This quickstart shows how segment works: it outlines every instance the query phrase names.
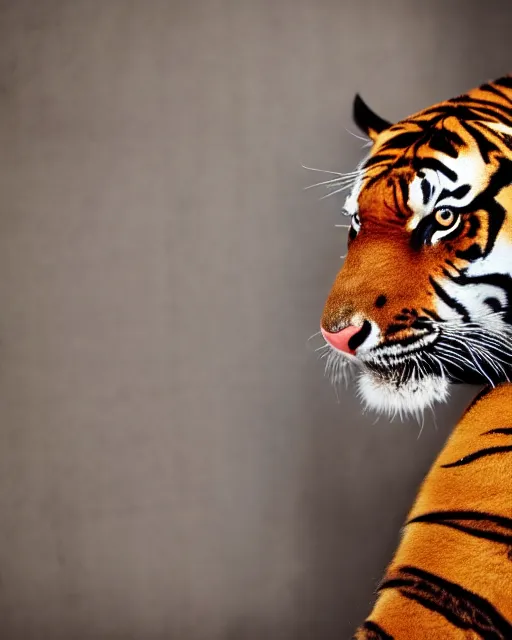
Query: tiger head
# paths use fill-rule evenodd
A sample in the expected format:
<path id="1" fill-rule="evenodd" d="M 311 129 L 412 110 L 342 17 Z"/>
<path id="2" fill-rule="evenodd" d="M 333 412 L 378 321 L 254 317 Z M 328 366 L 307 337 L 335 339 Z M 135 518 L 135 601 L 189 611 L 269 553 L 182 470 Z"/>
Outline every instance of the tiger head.
<path id="1" fill-rule="evenodd" d="M 357 95 L 354 104 L 354 120 L 372 141 L 371 150 L 356 171 L 330 182 L 338 190 L 350 188 L 343 213 L 350 217 L 347 256 L 327 298 L 320 328 L 329 348 L 328 363 L 335 377 L 350 370 L 358 374 L 358 390 L 364 402 L 375 410 L 392 414 L 419 411 L 447 398 L 451 382 L 498 384 L 512 376 L 512 78 L 507 77 L 425 110 L 393 125 L 373 113 Z"/>

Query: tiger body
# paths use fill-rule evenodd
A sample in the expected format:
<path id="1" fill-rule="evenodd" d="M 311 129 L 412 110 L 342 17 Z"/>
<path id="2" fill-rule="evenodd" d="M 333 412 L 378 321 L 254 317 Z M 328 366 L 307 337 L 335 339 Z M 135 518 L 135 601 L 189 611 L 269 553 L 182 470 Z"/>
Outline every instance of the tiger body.
<path id="1" fill-rule="evenodd" d="M 355 635 L 356 640 L 404 640 L 479 639 L 506 640 L 512 637 L 512 426 L 512 384 L 504 384 L 479 397 L 469 408 L 455 429 L 426 477 L 404 527 L 401 540 L 396 553 L 379 587 L 377 600 L 371 615 Z"/>
<path id="2" fill-rule="evenodd" d="M 368 155 L 354 173 L 329 181 L 337 190 L 350 189 L 343 212 L 350 217 L 347 256 L 327 298 L 320 326 L 328 349 L 327 362 L 335 382 L 341 375 L 356 376 L 358 391 L 365 405 L 388 415 L 416 413 L 448 398 L 451 383 L 488 384 L 488 391 L 477 398 L 459 422 L 425 480 L 407 520 L 398 549 L 380 585 L 374 609 L 354 637 L 358 640 L 411 639 L 512 639 L 512 388 L 512 257 L 512 78 L 506 77 L 429 108 L 393 125 L 381 119 L 356 96 L 354 118 L 373 143 Z"/>

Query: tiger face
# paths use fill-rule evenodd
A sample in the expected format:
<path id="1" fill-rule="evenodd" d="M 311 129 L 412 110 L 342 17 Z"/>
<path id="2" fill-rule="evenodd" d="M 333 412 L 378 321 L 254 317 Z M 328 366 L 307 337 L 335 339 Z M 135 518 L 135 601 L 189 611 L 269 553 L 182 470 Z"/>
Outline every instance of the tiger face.
<path id="1" fill-rule="evenodd" d="M 498 384 L 512 376 L 512 78 L 503 78 L 460 97 L 441 103 L 393 125 L 379 118 L 357 95 L 354 105 L 355 121 L 373 142 L 370 153 L 349 177 L 342 176 L 330 186 L 351 188 L 343 213 L 350 217 L 347 256 L 327 299 L 320 328 L 330 350 L 328 359 L 332 372 L 357 372 L 359 392 L 365 404 L 383 413 L 417 412 L 447 398 L 451 382 Z"/>

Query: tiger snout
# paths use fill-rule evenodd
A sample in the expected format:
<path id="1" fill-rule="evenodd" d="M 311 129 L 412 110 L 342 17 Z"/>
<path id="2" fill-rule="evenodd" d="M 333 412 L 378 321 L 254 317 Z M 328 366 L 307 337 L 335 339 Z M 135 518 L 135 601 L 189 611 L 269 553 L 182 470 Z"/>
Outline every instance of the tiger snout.
<path id="1" fill-rule="evenodd" d="M 355 355 L 355 349 L 362 344 L 371 330 L 371 324 L 366 320 L 361 327 L 349 325 L 337 331 L 329 331 L 321 327 L 321 332 L 326 342 L 336 349 L 350 355 Z"/>
<path id="2" fill-rule="evenodd" d="M 413 251 L 405 237 L 382 239 L 382 234 L 368 235 L 357 238 L 352 242 L 345 262 L 337 275 L 325 304 L 321 320 L 322 335 L 329 345 L 346 354 L 353 355 L 371 351 L 375 346 L 399 342 L 405 339 L 411 339 L 418 333 L 424 333 L 427 325 L 421 321 L 422 309 L 433 305 L 433 291 L 429 283 L 429 277 L 433 264 L 418 252 Z M 408 277 L 408 285 L 403 286 Z"/>

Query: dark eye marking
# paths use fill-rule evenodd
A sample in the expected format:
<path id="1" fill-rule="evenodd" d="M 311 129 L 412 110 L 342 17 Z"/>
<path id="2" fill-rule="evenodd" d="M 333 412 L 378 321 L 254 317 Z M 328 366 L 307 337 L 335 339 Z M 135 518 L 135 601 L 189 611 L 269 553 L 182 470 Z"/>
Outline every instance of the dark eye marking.
<path id="1" fill-rule="evenodd" d="M 445 189 L 442 190 L 439 196 L 439 200 L 444 199 L 442 198 L 450 197 L 458 199 L 462 199 L 470 191 L 471 187 L 469 184 L 460 185 L 460 186 L 452 191 Z"/>
<path id="2" fill-rule="evenodd" d="M 456 251 L 456 256 L 462 259 L 470 262 L 476 260 L 482 256 L 482 251 L 481 247 L 477 244 L 473 244 L 467 249 L 463 251 L 459 250 Z"/>
<path id="3" fill-rule="evenodd" d="M 435 158 L 422 158 L 420 159 L 416 159 L 413 161 L 413 165 L 416 170 L 421 170 L 421 168 L 429 168 L 442 173 L 452 182 L 456 182 L 457 178 L 457 173 L 449 168 L 444 163 L 439 160 Z"/>
<path id="4" fill-rule="evenodd" d="M 432 188 L 429 182 L 424 178 L 421 183 L 421 187 L 423 198 L 423 204 L 426 205 L 429 201 L 431 196 L 432 190 Z"/>
<path id="5" fill-rule="evenodd" d="M 460 213 L 451 209 L 441 208 L 436 210 L 431 214 L 426 216 L 421 220 L 413 231 L 410 239 L 411 247 L 416 251 L 420 250 L 424 245 L 430 245 L 435 241 L 441 238 L 445 243 L 458 236 L 462 231 L 464 226 L 460 219 Z"/>
<path id="6" fill-rule="evenodd" d="M 475 238 L 480 227 L 480 222 L 479 218 L 475 215 L 472 215 L 469 219 L 469 226 L 467 234 L 468 239 L 469 238 Z"/>
<path id="7" fill-rule="evenodd" d="M 406 180 L 400 176 L 399 180 L 399 184 L 401 192 L 402 200 L 403 204 L 405 205 L 407 204 L 409 195 L 408 194 L 408 184 Z"/>

